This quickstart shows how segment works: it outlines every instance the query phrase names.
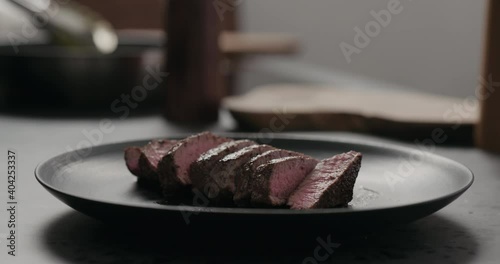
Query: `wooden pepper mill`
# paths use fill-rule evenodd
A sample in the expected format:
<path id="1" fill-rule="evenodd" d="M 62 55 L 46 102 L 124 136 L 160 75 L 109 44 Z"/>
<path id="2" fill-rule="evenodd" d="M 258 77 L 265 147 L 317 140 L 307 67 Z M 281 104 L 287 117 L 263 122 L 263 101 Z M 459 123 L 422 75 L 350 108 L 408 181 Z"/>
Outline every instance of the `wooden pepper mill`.
<path id="1" fill-rule="evenodd" d="M 218 38 L 220 30 L 220 22 L 212 1 L 200 0 L 169 0 L 166 14 L 167 24 L 167 65 L 166 69 L 169 74 L 166 84 L 166 95 L 165 114 L 168 119 L 175 122 L 194 124 L 209 123 L 217 120 L 220 101 L 224 94 L 220 84 L 222 80 L 219 70 L 220 51 L 218 45 Z"/>
<path id="2" fill-rule="evenodd" d="M 500 152 L 500 91 L 496 91 L 500 86 L 500 0 L 490 0 L 489 3 L 487 17 L 487 24 L 485 42 L 482 74 L 481 91 L 476 95 L 481 103 L 481 109 L 480 120 L 477 125 L 475 139 L 477 146 L 489 151 Z"/>

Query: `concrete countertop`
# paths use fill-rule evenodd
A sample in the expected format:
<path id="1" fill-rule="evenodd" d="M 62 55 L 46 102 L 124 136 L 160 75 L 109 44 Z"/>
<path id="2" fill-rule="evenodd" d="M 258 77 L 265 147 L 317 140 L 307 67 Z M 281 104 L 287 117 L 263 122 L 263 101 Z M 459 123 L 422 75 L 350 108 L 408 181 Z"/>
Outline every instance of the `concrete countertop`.
<path id="1" fill-rule="evenodd" d="M 0 237 L 0 263 L 164 263 L 171 259 L 175 263 L 192 263 L 200 261 L 214 263 L 263 263 L 302 263 L 305 255 L 294 252 L 272 254 L 266 257 L 252 256 L 239 256 L 220 254 L 207 256 L 188 253 L 170 255 L 161 250 L 151 250 L 146 241 L 139 241 L 126 230 L 118 233 L 111 231 L 103 224 L 76 211 L 59 201 L 40 186 L 32 174 L 38 163 L 55 155 L 76 147 L 79 141 L 86 139 L 83 132 L 97 128 L 101 118 L 61 118 L 49 117 L 35 118 L 0 114 L 0 158 L 0 175 L 4 175 L 0 183 L 0 203 L 6 199 L 6 153 L 9 148 L 16 149 L 18 157 L 18 210 L 19 232 L 17 257 L 12 257 L 6 254 L 5 237 Z M 434 152 L 465 164 L 476 174 L 476 180 L 471 189 L 449 206 L 430 216 L 410 224 L 379 233 L 371 234 L 338 248 L 332 255 L 328 263 L 498 263 L 500 256 L 500 191 L 500 156 L 486 153 L 470 147 L 438 146 Z M 110 116 L 116 128 L 112 133 L 103 135 L 101 144 L 142 138 L 167 136 L 173 133 L 192 131 L 170 124 L 159 116 L 145 116 L 122 120 Z M 342 133 L 320 133 L 329 137 L 393 143 L 412 147 L 411 143 L 403 143 L 371 136 Z M 220 123 L 203 129 L 218 131 L 232 130 L 235 124 L 225 115 Z M 6 233 L 7 210 L 1 209 L 0 214 L 0 234 Z M 305 248 L 305 252 L 312 254 L 314 248 Z M 193 252 L 203 244 L 193 244 Z"/>

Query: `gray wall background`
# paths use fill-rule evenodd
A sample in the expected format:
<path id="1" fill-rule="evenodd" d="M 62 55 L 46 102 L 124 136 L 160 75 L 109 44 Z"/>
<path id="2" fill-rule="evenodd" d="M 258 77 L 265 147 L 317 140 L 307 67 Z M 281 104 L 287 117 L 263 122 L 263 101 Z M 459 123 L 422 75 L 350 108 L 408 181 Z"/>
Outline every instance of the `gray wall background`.
<path id="1" fill-rule="evenodd" d="M 305 63 L 319 65 L 335 71 L 349 72 L 433 93 L 460 96 L 472 95 L 479 77 L 486 6 L 486 0 L 401 0 L 402 11 L 398 15 L 393 15 L 390 24 L 381 31 L 360 54 L 352 55 L 352 63 L 347 63 L 339 46 L 342 41 L 352 44 L 355 34 L 354 27 L 364 28 L 365 24 L 372 20 L 371 10 L 378 11 L 387 8 L 388 0 L 372 0 L 368 1 L 346 0 L 242 0 L 240 7 L 244 30 L 266 32 L 286 32 L 298 35 L 301 39 L 303 50 L 294 60 Z"/>

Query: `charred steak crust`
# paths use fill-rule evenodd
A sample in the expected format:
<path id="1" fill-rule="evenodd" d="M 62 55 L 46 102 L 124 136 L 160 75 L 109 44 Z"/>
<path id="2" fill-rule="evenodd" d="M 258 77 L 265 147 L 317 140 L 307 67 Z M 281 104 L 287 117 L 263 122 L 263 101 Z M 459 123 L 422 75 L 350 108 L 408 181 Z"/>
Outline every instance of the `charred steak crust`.
<path id="1" fill-rule="evenodd" d="M 210 172 L 218 162 L 228 154 L 232 153 L 248 146 L 254 145 L 258 144 L 256 142 L 248 140 L 238 140 L 226 142 L 218 146 L 207 151 L 200 156 L 196 161 L 191 164 L 189 174 L 193 187 L 199 190 L 206 195 L 211 199 L 215 198 L 218 189 L 217 186 L 207 185 L 210 181 Z"/>
<path id="2" fill-rule="evenodd" d="M 157 171 L 153 169 L 148 159 L 144 153 L 141 153 L 139 160 L 139 165 L 141 169 L 141 173 L 140 178 L 141 178 L 150 182 L 154 182 L 154 181 L 158 182 L 158 175 Z"/>
<path id="3" fill-rule="evenodd" d="M 168 198 L 175 197 L 177 192 L 185 192 L 185 186 L 177 176 L 178 167 L 175 163 L 174 155 L 166 155 L 162 159 L 158 165 L 158 171 L 160 186 L 162 190 L 163 195 Z"/>
<path id="4" fill-rule="evenodd" d="M 291 156 L 282 158 L 275 159 L 265 164 L 259 166 L 255 171 L 255 175 L 254 182 L 251 189 L 251 204 L 258 206 L 281 206 L 286 204 L 289 196 L 299 185 L 302 181 L 314 168 L 318 162 L 316 159 L 304 156 Z"/>
<path id="5" fill-rule="evenodd" d="M 266 165 L 267 163 L 260 166 L 254 171 L 251 173 L 255 173 L 255 176 L 251 178 L 252 182 L 249 186 L 251 189 L 248 190 L 248 195 L 249 203 L 254 206 L 258 206 L 271 207 L 272 203 L 269 197 L 270 190 L 269 185 L 267 182 L 271 176 L 273 169 L 272 165 Z"/>
<path id="6" fill-rule="evenodd" d="M 178 141 L 176 140 L 153 140 L 143 147 L 139 160 L 139 164 L 141 172 L 141 178 L 149 182 L 159 182 L 158 167 L 158 163 L 163 157 Z"/>
<path id="7" fill-rule="evenodd" d="M 288 203 L 292 209 L 331 208 L 347 204 L 352 200 L 354 185 L 361 166 L 362 154 L 354 151 L 340 154 L 328 159 L 321 161 L 311 173 L 306 178 L 297 189 L 290 197 Z"/>
<path id="8" fill-rule="evenodd" d="M 336 183 L 332 184 L 320 198 L 313 208 L 325 208 L 348 204 L 353 198 L 353 193 L 354 187 L 361 165 L 362 158 L 362 154 L 356 152 L 353 162 L 351 164 L 339 178 Z"/>
<path id="9" fill-rule="evenodd" d="M 255 177 L 257 176 L 256 169 L 261 165 L 269 162 L 274 159 L 286 157 L 298 156 L 309 157 L 304 154 L 288 150 L 278 149 L 273 148 L 258 155 L 252 158 L 245 164 L 239 168 L 237 170 L 235 174 L 239 176 L 235 178 L 235 188 L 234 201 L 237 205 L 242 206 L 249 206 L 250 204 L 252 185 L 256 180 Z"/>
<path id="10" fill-rule="evenodd" d="M 218 161 L 210 172 L 208 177 L 206 177 L 206 184 L 211 186 L 214 191 L 216 191 L 217 195 L 213 195 L 212 201 L 217 205 L 225 206 L 228 205 L 233 205 L 233 198 L 235 191 L 235 182 L 240 176 L 236 171 L 253 157 L 273 148 L 273 147 L 266 145 L 251 145 L 229 154 Z"/>
<path id="11" fill-rule="evenodd" d="M 199 134 L 188 137 L 175 144 L 161 160 L 158 164 L 159 179 L 162 190 L 165 197 L 170 198 L 175 197 L 178 192 L 185 193 L 186 188 L 192 184 L 189 178 L 189 168 L 192 163 L 197 160 L 200 155 L 208 150 L 232 139 L 217 136 L 209 132 L 204 132 Z"/>

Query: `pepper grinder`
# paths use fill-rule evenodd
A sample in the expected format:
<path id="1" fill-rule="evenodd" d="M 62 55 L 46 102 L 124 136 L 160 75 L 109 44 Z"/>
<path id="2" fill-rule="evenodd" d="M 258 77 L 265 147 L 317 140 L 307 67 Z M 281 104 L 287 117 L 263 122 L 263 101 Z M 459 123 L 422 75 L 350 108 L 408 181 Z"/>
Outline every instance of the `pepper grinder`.
<path id="1" fill-rule="evenodd" d="M 218 119 L 218 113 L 220 102 L 224 94 L 222 82 L 222 77 L 219 72 L 220 53 L 218 43 L 218 38 L 220 30 L 220 23 L 212 1 L 200 0 L 168 0 L 167 5 L 166 20 L 167 40 L 166 69 L 169 74 L 165 87 L 166 93 L 165 115 L 168 120 L 180 123 L 191 124 L 204 124 L 214 122 Z"/>

